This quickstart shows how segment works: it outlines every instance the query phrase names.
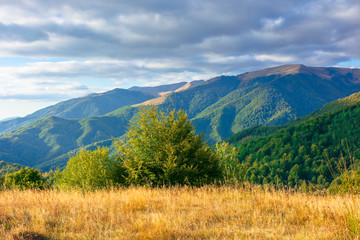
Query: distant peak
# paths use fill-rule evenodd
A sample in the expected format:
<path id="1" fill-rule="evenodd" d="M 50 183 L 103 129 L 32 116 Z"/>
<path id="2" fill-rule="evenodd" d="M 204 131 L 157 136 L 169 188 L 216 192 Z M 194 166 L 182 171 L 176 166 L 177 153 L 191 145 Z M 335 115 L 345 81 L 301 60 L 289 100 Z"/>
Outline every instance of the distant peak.
<path id="1" fill-rule="evenodd" d="M 243 80 L 247 80 L 259 77 L 261 77 L 273 75 L 280 75 L 280 76 L 292 74 L 296 74 L 300 73 L 305 72 L 308 67 L 305 66 L 301 64 L 287 64 L 289 65 L 285 65 L 274 67 L 268 68 L 256 71 L 244 73 L 239 75 Z"/>
<path id="2" fill-rule="evenodd" d="M 273 75 L 276 75 L 280 77 L 288 75 L 302 74 L 315 75 L 323 79 L 331 80 L 335 75 L 339 75 L 344 76 L 348 74 L 352 76 L 354 82 L 360 82 L 360 69 L 354 69 L 331 67 L 312 67 L 306 66 L 302 64 L 287 64 L 289 65 L 284 65 L 273 67 L 251 72 L 247 72 L 236 76 L 241 80 L 243 85 L 245 85 L 253 79 L 261 77 L 265 77 Z"/>

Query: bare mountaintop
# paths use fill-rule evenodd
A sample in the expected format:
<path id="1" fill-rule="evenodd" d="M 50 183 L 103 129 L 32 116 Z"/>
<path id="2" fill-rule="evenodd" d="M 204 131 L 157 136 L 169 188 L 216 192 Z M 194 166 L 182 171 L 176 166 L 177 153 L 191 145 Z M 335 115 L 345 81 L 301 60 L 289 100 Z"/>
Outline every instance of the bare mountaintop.
<path id="1" fill-rule="evenodd" d="M 187 82 L 187 83 L 172 91 L 163 92 L 159 92 L 160 97 L 154 98 L 139 104 L 131 105 L 134 107 L 138 106 L 153 105 L 158 105 L 163 103 L 166 99 L 168 95 L 174 92 L 178 92 L 186 90 L 199 84 L 205 81 L 201 80 L 196 80 L 198 81 Z"/>
<path id="2" fill-rule="evenodd" d="M 338 75 L 349 75 L 352 79 L 352 83 L 360 83 L 360 69 L 341 68 L 335 67 L 310 67 L 300 64 L 293 64 L 289 65 L 285 65 L 269 68 L 264 69 L 256 71 L 243 73 L 244 74 L 237 75 L 238 78 L 246 82 L 256 78 L 273 75 L 283 76 L 302 73 L 307 74 L 312 74 L 317 76 L 323 79 L 331 80 L 332 77 Z"/>

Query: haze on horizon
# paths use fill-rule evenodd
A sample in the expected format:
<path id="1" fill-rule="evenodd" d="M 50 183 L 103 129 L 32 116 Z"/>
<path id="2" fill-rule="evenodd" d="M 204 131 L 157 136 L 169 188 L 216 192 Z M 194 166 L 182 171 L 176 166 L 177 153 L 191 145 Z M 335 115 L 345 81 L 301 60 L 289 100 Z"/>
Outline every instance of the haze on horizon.
<path id="1" fill-rule="evenodd" d="M 166 1 L 162 0 L 142 0 L 129 2 L 112 0 L 100 1 L 88 0 L 71 1 L 5 0 L 0 2 L 0 108 L 0 119 L 15 116 L 23 116 L 41 108 L 69 98 L 77 97 L 93 92 L 102 92 L 116 87 L 127 88 L 135 85 L 148 86 L 203 79 L 206 80 L 217 75 L 231 75 L 278 65 L 299 63 L 311 66 L 327 66 L 360 67 L 360 2 L 356 0 L 329 0 L 299 1 L 277 0 L 272 1 L 232 0 L 217 1 L 203 0 Z"/>

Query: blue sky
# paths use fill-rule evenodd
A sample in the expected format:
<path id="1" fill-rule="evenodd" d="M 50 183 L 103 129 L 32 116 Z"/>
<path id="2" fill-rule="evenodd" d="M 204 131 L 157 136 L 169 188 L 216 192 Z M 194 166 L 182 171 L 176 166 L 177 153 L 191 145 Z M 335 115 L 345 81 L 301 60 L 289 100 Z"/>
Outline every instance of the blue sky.
<path id="1" fill-rule="evenodd" d="M 40 0 L 1 0 L 0 8 L 0 119 L 15 116 L 23 116 L 43 107 L 71 98 L 77 97 L 93 92 L 102 92 L 116 87 L 127 88 L 135 85 L 147 86 L 202 79 L 206 80 L 217 75 L 231 75 L 278 65 L 297 63 L 314 66 L 360 67 L 360 2 L 356 0 L 315 0 L 307 1 L 285 0 L 260 1 L 246 0 L 184 0 L 180 1 L 152 0 L 123 1 L 113 0 L 44 1 Z"/>

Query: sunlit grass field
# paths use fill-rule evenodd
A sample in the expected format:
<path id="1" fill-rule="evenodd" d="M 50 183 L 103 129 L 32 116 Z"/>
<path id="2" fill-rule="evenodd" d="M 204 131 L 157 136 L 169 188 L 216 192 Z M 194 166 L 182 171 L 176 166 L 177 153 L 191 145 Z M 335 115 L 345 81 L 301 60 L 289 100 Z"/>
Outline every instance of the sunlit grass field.
<path id="1" fill-rule="evenodd" d="M 360 239 L 360 195 L 342 195 L 310 194 L 280 190 L 263 189 L 259 187 L 220 187 L 208 186 L 200 188 L 177 187 L 171 188 L 150 188 L 134 187 L 123 189 L 106 190 L 91 192 L 50 190 L 46 191 L 0 191 L 0 239 Z"/>

